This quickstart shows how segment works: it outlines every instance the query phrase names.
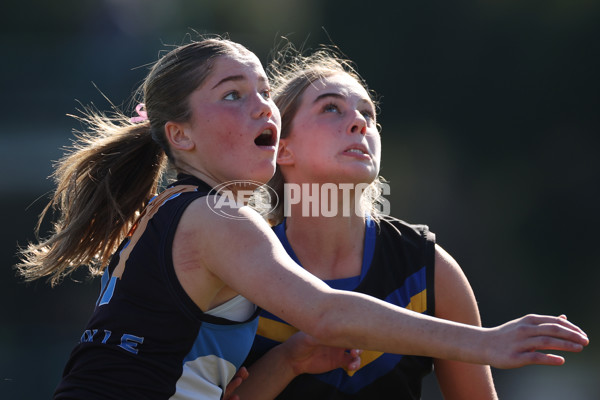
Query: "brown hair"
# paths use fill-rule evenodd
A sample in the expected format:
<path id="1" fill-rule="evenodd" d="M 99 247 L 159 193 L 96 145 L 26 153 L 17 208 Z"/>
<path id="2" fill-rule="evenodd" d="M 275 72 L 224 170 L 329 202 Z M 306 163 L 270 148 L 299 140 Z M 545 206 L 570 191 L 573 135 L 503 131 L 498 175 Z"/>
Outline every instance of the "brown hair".
<path id="1" fill-rule="evenodd" d="M 317 80 L 338 74 L 345 74 L 354 79 L 365 88 L 377 109 L 378 103 L 376 94 L 369 89 L 365 81 L 358 73 L 353 63 L 344 57 L 338 49 L 333 47 L 323 46 L 308 56 L 304 56 L 300 51 L 296 50 L 292 44 L 288 43 L 279 50 L 274 52 L 273 59 L 267 70 L 271 83 L 271 90 L 274 101 L 280 111 L 282 124 L 280 137 L 285 138 L 289 136 L 295 116 L 301 103 L 303 94 L 307 87 Z M 272 225 L 281 222 L 283 218 L 283 191 L 284 179 L 279 166 L 277 166 L 276 172 L 268 184 L 278 194 L 278 199 L 274 198 L 273 204 L 278 206 L 267 216 Z M 367 213 L 376 219 L 378 214 L 378 205 L 381 194 L 381 178 L 377 177 L 363 193 L 362 201 L 363 207 Z"/>
<path id="2" fill-rule="evenodd" d="M 76 117 L 89 127 L 85 132 L 79 132 L 71 149 L 56 165 L 53 175 L 56 185 L 53 196 L 40 215 L 35 232 L 38 237 L 41 224 L 51 209 L 57 213 L 50 236 L 20 250 L 21 263 L 16 266 L 19 275 L 28 281 L 47 276 L 53 286 L 82 265 L 87 265 L 92 274 L 97 274 L 105 267 L 113 253 L 135 222 L 137 216 L 156 192 L 168 158 L 177 169 L 177 161 L 170 151 L 164 131 L 165 123 L 169 121 L 185 122 L 189 120 L 190 114 L 188 99 L 191 93 L 202 84 L 210 72 L 215 58 L 222 55 L 249 52 L 245 47 L 225 39 L 211 38 L 177 47 L 163 56 L 153 65 L 140 90 L 149 120 L 134 124 L 118 110 L 109 115 L 85 107 L 81 117 Z"/>

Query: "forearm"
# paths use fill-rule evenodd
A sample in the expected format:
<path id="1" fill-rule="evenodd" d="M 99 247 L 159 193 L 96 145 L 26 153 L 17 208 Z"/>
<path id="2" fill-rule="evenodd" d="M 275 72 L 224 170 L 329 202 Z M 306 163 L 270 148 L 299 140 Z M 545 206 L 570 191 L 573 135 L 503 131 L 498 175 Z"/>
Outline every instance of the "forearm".
<path id="1" fill-rule="evenodd" d="M 334 296 L 339 297 L 332 301 L 328 309 L 321 317 L 320 332 L 313 333 L 321 342 L 333 346 L 361 348 L 367 350 L 375 350 L 390 353 L 427 356 L 467 362 L 486 364 L 490 362 L 485 351 L 485 341 L 491 335 L 483 328 L 440 319 L 410 311 L 370 297 L 350 292 L 338 293 Z M 348 318 L 349 309 L 355 309 L 357 318 Z"/>
<path id="2" fill-rule="evenodd" d="M 427 356 L 471 363 L 491 365 L 498 368 L 515 368 L 533 364 L 560 365 L 564 364 L 564 357 L 548 354 L 544 350 L 579 352 L 589 343 L 589 339 L 581 329 L 571 323 L 563 316 L 528 315 L 493 328 L 484 328 L 427 316 L 403 309 L 368 297 L 341 300 L 343 296 L 362 296 L 355 293 L 345 292 L 333 296 L 340 296 L 325 314 L 318 315 L 322 326 L 315 335 L 321 342 L 332 346 L 351 347 L 393 353 Z M 358 315 L 351 315 L 347 307 L 353 307 L 360 311 Z"/>
<path id="3" fill-rule="evenodd" d="M 262 400 L 273 399 L 297 376 L 286 356 L 284 348 L 280 345 L 273 348 L 250 366 L 248 367 L 249 375 L 235 391 L 234 394 L 239 395 L 241 400 Z"/>

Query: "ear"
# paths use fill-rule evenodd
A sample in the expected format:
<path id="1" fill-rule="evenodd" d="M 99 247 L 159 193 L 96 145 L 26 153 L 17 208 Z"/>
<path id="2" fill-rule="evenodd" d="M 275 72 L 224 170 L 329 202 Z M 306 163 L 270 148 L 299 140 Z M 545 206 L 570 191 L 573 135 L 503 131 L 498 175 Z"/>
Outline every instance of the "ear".
<path id="1" fill-rule="evenodd" d="M 170 121 L 165 124 L 165 132 L 166 138 L 168 142 L 173 149 L 184 150 L 192 150 L 195 146 L 195 144 L 186 131 L 184 124 Z"/>
<path id="2" fill-rule="evenodd" d="M 288 165 L 286 166 L 293 165 L 295 162 L 294 155 L 292 151 L 288 145 L 287 140 L 283 138 L 284 139 L 280 139 L 279 144 L 276 161 L 280 165 Z"/>

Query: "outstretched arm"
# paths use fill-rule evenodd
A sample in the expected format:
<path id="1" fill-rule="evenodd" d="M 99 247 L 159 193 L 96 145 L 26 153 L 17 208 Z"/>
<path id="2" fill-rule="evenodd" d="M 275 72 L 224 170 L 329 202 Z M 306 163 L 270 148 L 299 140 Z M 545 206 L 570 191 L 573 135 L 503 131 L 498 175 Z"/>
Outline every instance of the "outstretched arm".
<path id="1" fill-rule="evenodd" d="M 560 361 L 557 357 L 534 352 L 541 349 L 580 351 L 589 342 L 580 329 L 564 319 L 546 316 L 532 316 L 494 328 L 482 328 L 419 314 L 360 293 L 334 290 L 292 261 L 266 222 L 254 211 L 248 208 L 232 209 L 240 218 L 236 220 L 224 218 L 212 212 L 204 201 L 195 201 L 187 209 L 176 234 L 186 239 L 181 245 L 187 252 L 191 252 L 190 261 L 175 266 L 180 281 L 191 298 L 204 310 L 221 293 L 227 289 L 240 294 L 301 330 L 313 336 L 322 344 L 344 348 L 358 348 L 393 353 L 428 356 L 491 365 L 502 368 L 517 367 L 534 363 L 555 364 Z M 228 250 L 229 243 L 235 243 L 236 251 Z M 214 293 L 213 297 L 207 300 L 206 292 Z M 206 281 L 217 282 L 208 287 Z"/>

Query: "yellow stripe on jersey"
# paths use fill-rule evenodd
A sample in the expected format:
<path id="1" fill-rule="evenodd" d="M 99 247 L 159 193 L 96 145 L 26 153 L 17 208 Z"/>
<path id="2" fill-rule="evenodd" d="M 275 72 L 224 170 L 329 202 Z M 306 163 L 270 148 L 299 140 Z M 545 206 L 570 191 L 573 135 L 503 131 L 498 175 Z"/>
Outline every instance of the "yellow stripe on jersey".
<path id="1" fill-rule="evenodd" d="M 296 333 L 298 329 L 290 325 L 261 316 L 259 318 L 257 334 L 271 340 L 279 342 L 283 342 Z M 421 292 L 411 297 L 411 301 L 405 308 L 409 310 L 421 313 L 427 310 L 426 289 Z M 385 353 L 377 351 L 363 351 L 361 354 L 361 368 L 372 362 Z M 357 371 L 346 371 L 348 375 L 351 376 Z"/>
<path id="2" fill-rule="evenodd" d="M 257 334 L 266 338 L 279 342 L 284 342 L 290 337 L 298 331 L 298 329 L 288 324 L 266 318 L 261 316 L 258 323 Z"/>
<path id="3" fill-rule="evenodd" d="M 421 313 L 425 312 L 427 309 L 427 291 L 426 289 L 411 297 L 411 301 L 405 308 L 409 310 Z"/>

